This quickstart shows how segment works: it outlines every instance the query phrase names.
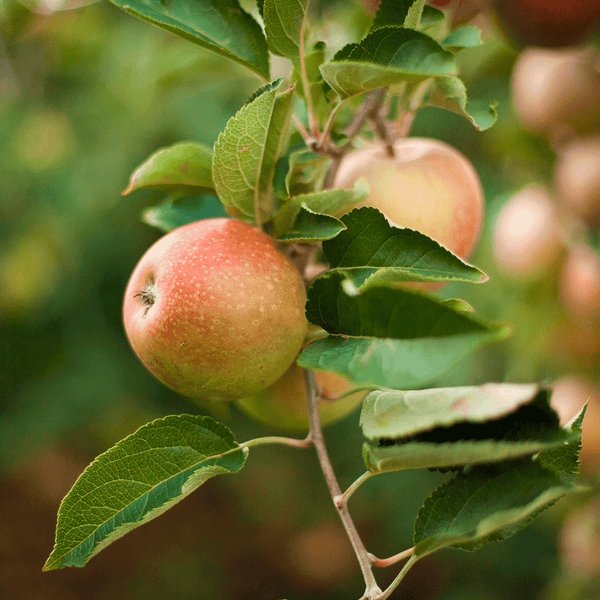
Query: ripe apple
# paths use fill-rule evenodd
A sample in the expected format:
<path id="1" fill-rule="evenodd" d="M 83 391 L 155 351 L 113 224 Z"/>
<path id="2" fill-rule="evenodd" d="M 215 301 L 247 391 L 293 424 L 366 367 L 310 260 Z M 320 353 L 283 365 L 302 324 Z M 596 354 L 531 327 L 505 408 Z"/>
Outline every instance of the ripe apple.
<path id="1" fill-rule="evenodd" d="M 494 13 L 501 26 L 513 41 L 522 46 L 533 46 L 552 47 L 567 46 L 582 42 L 592 34 L 600 25 L 600 2 L 596 0 L 494 0 L 492 4 Z"/>
<path id="2" fill-rule="evenodd" d="M 517 280 L 537 280 L 542 278 L 552 266 L 556 265 L 562 253 L 562 246 L 559 235 L 559 222 L 556 208 L 545 189 L 538 186 L 529 186 L 515 194 L 503 207 L 496 220 L 493 239 L 493 251 L 500 268 L 507 277 Z"/>
<path id="3" fill-rule="evenodd" d="M 307 390 L 303 369 L 294 363 L 278 381 L 258 394 L 237 401 L 237 405 L 247 414 L 267 427 L 285 431 L 306 432 L 309 428 Z M 362 401 L 368 391 L 362 390 L 339 399 L 336 397 L 356 386 L 336 373 L 316 371 L 315 378 L 322 391 L 322 396 L 319 402 L 321 422 L 323 426 L 330 424 L 344 417 Z"/>
<path id="4" fill-rule="evenodd" d="M 294 266 L 275 246 L 271 238 L 255 227 L 233 219 L 216 218 L 195 222 L 176 229 L 159 239 L 143 256 L 133 272 L 126 290 L 123 310 L 125 329 L 131 345 L 142 362 L 162 382 L 183 395 L 204 400 L 231 400 L 259 392 L 275 382 L 292 364 L 305 338 L 307 323 L 304 312 L 306 295 L 302 278 Z"/>
<path id="5" fill-rule="evenodd" d="M 598 54 L 594 49 L 578 47 L 558 50 L 531 47 L 522 52 L 514 65 L 511 80 L 512 99 L 516 113 L 524 127 L 536 133 L 558 136 L 573 132 L 581 134 L 589 133 L 600 126 L 600 73 L 597 68 Z"/>
<path id="6" fill-rule="evenodd" d="M 559 291 L 561 300 L 566 309 L 574 316 L 584 320 L 594 320 L 600 317 L 600 258 L 592 248 L 584 244 L 581 244 L 570 250 L 562 266 L 559 279 Z"/>
<path id="7" fill-rule="evenodd" d="M 482 188 L 477 174 L 468 159 L 460 152 L 442 141 L 423 138 L 404 138 L 396 141 L 394 145 L 395 156 L 390 158 L 382 144 L 375 143 L 356 150 L 344 157 L 335 178 L 334 188 L 350 188 L 361 178 L 366 178 L 370 191 L 368 197 L 356 206 L 373 206 L 379 209 L 390 221 L 399 226 L 415 229 L 431 237 L 463 259 L 469 257 L 478 239 L 482 223 L 484 203 Z"/>
<path id="8" fill-rule="evenodd" d="M 562 205 L 573 211 L 592 226 L 600 226 L 600 134 L 576 139 L 560 149 L 555 166 L 554 177 L 554 186 L 557 198 Z"/>

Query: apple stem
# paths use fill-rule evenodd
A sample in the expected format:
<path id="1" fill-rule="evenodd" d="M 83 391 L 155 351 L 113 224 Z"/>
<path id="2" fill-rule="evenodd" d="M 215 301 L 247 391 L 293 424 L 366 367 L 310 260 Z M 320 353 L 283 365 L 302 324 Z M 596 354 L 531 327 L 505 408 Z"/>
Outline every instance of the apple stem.
<path id="1" fill-rule="evenodd" d="M 381 107 L 387 88 L 378 88 L 368 92 L 365 97 L 362 103 L 357 110 L 352 120 L 344 132 L 348 140 L 342 145 L 338 147 L 333 144 L 329 138 L 319 140 L 320 147 L 315 147 L 314 150 L 323 154 L 327 154 L 331 157 L 332 161 L 324 181 L 323 189 L 329 189 L 333 184 L 338 169 L 345 154 L 352 149 L 354 139 L 360 132 L 364 124 L 367 120 L 371 120 L 375 125 L 377 133 L 377 123 L 387 130 L 381 112 Z M 386 147 L 390 154 L 390 149 L 386 143 Z M 389 132 L 385 134 L 389 140 Z M 391 148 L 391 154 L 393 157 L 393 148 Z"/>
<path id="2" fill-rule="evenodd" d="M 363 543 L 345 504 L 339 505 L 336 501 L 342 494 L 326 449 L 320 419 L 318 407 L 317 386 L 314 375 L 310 369 L 305 369 L 305 375 L 308 394 L 310 429 L 310 434 L 318 456 L 319 462 L 334 504 L 338 512 L 358 560 L 366 586 L 364 600 L 376 600 L 382 593 L 375 579 L 368 553 Z"/>
<path id="3" fill-rule="evenodd" d="M 385 568 L 412 556 L 414 552 L 414 547 L 413 547 L 397 554 L 386 559 L 380 559 L 373 555 L 374 554 L 369 553 L 369 557 L 373 566 Z"/>

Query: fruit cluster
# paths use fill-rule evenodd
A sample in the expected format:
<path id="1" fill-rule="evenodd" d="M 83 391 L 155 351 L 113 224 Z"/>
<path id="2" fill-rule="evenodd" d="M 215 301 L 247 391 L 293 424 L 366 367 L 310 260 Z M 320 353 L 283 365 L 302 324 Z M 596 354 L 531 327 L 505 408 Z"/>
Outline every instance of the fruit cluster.
<path id="1" fill-rule="evenodd" d="M 533 132 L 545 135 L 554 146 L 557 156 L 554 168 L 552 190 L 536 185 L 525 188 L 512 197 L 502 210 L 496 222 L 494 240 L 495 255 L 503 271 L 510 277 L 523 280 L 539 279 L 562 261 L 559 277 L 560 298 L 565 308 L 572 317 L 585 321 L 597 321 L 600 316 L 600 257 L 587 241 L 593 237 L 591 229 L 600 225 L 600 72 L 596 69 L 600 61 L 600 52 L 590 48 L 570 48 L 559 50 L 529 48 L 521 53 L 514 67 L 511 84 L 514 107 L 523 126 Z"/>
<path id="2" fill-rule="evenodd" d="M 545 281 L 554 283 L 566 319 L 560 326 L 560 346 L 567 347 L 584 367 L 588 363 L 597 361 L 600 354 L 600 259 L 597 248 L 597 230 L 600 220 L 600 53 L 593 47 L 569 46 L 560 48 L 528 47 L 520 53 L 512 71 L 511 90 L 514 109 L 521 124 L 526 130 L 544 137 L 556 153 L 551 186 L 530 185 L 513 195 L 503 207 L 495 221 L 493 246 L 496 262 L 506 277 L 523 285 Z M 556 382 L 553 401 L 566 420 L 582 402 L 589 401 L 584 434 L 586 452 L 582 460 L 583 468 L 594 470 L 598 466 L 600 442 L 595 434 L 600 413 L 600 389 L 596 383 L 578 375 L 570 375 Z"/>

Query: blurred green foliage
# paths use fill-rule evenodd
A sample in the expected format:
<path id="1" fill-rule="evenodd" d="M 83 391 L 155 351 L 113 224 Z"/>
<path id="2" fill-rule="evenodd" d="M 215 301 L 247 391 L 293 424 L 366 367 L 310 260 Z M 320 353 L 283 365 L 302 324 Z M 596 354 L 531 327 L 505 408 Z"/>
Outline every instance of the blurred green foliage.
<path id="1" fill-rule="evenodd" d="M 215 480 L 168 513 L 120 541 L 91 561 L 88 568 L 41 574 L 41 568 L 52 547 L 56 513 L 60 500 L 89 461 L 114 443 L 154 417 L 201 410 L 156 382 L 129 349 L 121 324 L 122 293 L 136 261 L 160 233 L 140 221 L 141 210 L 163 199 L 158 191 L 121 196 L 132 170 L 157 148 L 183 140 L 196 140 L 211 146 L 228 121 L 260 83 L 247 70 L 132 18 L 104 1 L 71 11 L 52 12 L 46 4 L 21 5 L 11 0 L 0 0 L 0 475 L 0 514 L 0 588 L 7 597 L 49 598 L 242 599 L 359 598 L 363 584 L 311 451 L 274 448 L 254 450 L 241 475 Z M 492 38 L 488 48 L 462 52 L 473 92 L 499 100 L 499 124 L 478 134 L 466 120 L 436 109 L 423 109 L 416 119 L 412 134 L 443 139 L 465 152 L 482 176 L 488 202 L 488 218 L 479 252 L 471 261 L 493 277 L 488 285 L 451 285 L 442 293 L 465 298 L 486 318 L 513 321 L 514 338 L 462 361 L 439 385 L 475 384 L 487 381 L 553 379 L 568 371 L 597 375 L 598 355 L 582 359 L 572 352 L 557 352 L 550 342 L 563 319 L 551 280 L 528 288 L 508 282 L 497 273 L 490 251 L 491 222 L 508 193 L 531 181 L 549 181 L 554 156 L 544 141 L 525 134 L 518 126 L 510 106 L 508 80 L 515 55 Z M 416 564 L 395 599 L 484 600 L 550 598 L 561 571 L 556 546 L 557 527 L 566 507 L 559 507 L 513 538 L 471 554 L 448 550 Z M 369 481 L 350 505 L 369 550 L 383 558 L 411 545 L 412 523 L 422 500 L 446 477 L 421 471 L 385 475 Z M 343 488 L 363 472 L 357 413 L 327 431 L 327 443 Z M 369 20 L 356 3 L 314 1 L 314 19 L 323 18 L 325 34 L 337 48 L 363 33 Z M 266 433 L 235 409 L 227 422 L 240 441 Z M 383 587 L 396 575 L 393 569 L 379 573 Z"/>

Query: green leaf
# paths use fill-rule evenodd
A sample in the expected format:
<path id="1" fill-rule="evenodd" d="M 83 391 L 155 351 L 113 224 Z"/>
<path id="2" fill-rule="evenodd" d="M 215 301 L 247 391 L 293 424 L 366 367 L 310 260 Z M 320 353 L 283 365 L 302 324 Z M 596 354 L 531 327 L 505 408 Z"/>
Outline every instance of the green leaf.
<path id="1" fill-rule="evenodd" d="M 457 311 L 468 312 L 473 313 L 474 309 L 469 303 L 462 299 L 456 298 L 449 298 L 447 299 L 443 299 L 442 302 L 445 305 Z"/>
<path id="2" fill-rule="evenodd" d="M 460 473 L 434 491 L 419 511 L 415 524 L 415 556 L 421 557 L 443 547 L 450 546 L 467 550 L 474 550 L 488 542 L 503 540 L 529 524 L 538 514 L 550 506 L 567 493 L 580 490 L 577 486 L 561 481 L 559 475 L 543 467 L 539 462 L 528 459 L 518 461 L 503 463 L 494 467 L 476 467 L 467 473 Z"/>
<path id="3" fill-rule="evenodd" d="M 362 286 L 389 286 L 403 282 L 432 281 L 467 281 L 478 283 L 487 281 L 488 277 L 478 269 L 468 264 L 432 239 L 416 230 L 392 226 L 380 211 L 372 207 L 362 207 L 352 211 L 341 217 L 342 222 L 347 228 L 339 235 L 323 244 L 323 251 L 331 268 L 343 270 L 351 278 L 358 289 Z"/>
<path id="4" fill-rule="evenodd" d="M 409 442 L 387 446 L 381 446 L 367 442 L 363 443 L 362 454 L 366 469 L 372 473 L 379 473 L 424 468 L 446 470 L 457 470 L 467 465 L 488 464 L 514 459 L 557 448 L 568 442 L 569 437 L 561 431 L 553 431 L 542 439 L 536 439 L 520 441 L 472 440 L 449 442 Z"/>
<path id="5" fill-rule="evenodd" d="M 215 146 L 213 161 L 213 177 L 216 190 L 228 213 L 235 217 L 257 222 L 264 222 L 272 217 L 275 209 L 273 203 L 273 178 L 277 161 L 280 157 L 287 138 L 287 132 L 292 106 L 292 89 L 278 96 L 276 88 L 262 93 L 250 103 L 241 108 L 236 115 L 229 120 L 225 130 L 221 133 Z"/>
<path id="6" fill-rule="evenodd" d="M 550 406 L 548 390 L 540 389 L 537 385 L 487 384 L 479 387 L 444 388 L 404 392 L 392 390 L 374 391 L 365 398 L 361 415 L 362 432 L 371 442 L 363 446 L 363 456 L 368 469 L 377 472 L 415 468 L 444 468 L 499 461 L 531 454 L 559 446 L 563 447 L 578 437 L 576 433 L 559 428 L 558 416 Z"/>
<path id="7" fill-rule="evenodd" d="M 571 479 L 579 473 L 579 455 L 582 445 L 581 437 L 582 429 L 582 424 L 587 407 L 587 402 L 575 417 L 570 422 L 565 425 L 564 429 L 572 434 L 574 438 L 572 441 L 560 447 L 551 449 L 540 453 L 538 457 L 539 462 L 545 467 L 560 474 L 567 479 Z"/>
<path id="8" fill-rule="evenodd" d="M 541 402 L 535 413 L 527 413 L 530 420 L 536 414 L 551 426 L 558 429 L 558 416 L 550 407 L 547 390 L 543 390 L 536 384 L 499 384 L 489 383 L 481 386 L 442 388 L 408 391 L 389 390 L 373 391 L 364 399 L 361 417 L 361 425 L 364 435 L 369 439 L 392 438 L 405 438 L 440 428 L 439 436 L 435 441 L 448 441 L 449 437 L 459 439 L 480 439 L 477 427 L 459 429 L 454 434 L 451 426 L 464 423 L 475 424 L 482 424 L 515 414 L 524 407 Z M 484 439 L 496 435 L 488 435 L 484 428 Z"/>
<path id="9" fill-rule="evenodd" d="M 404 23 L 404 27 L 415 29 L 420 25 L 422 15 L 424 11 L 425 5 L 425 0 L 414 0 L 407 14 L 406 19 Z"/>
<path id="10" fill-rule="evenodd" d="M 343 224 L 334 217 L 313 212 L 306 205 L 302 205 L 296 217 L 292 226 L 286 232 L 277 238 L 284 242 L 296 243 L 301 242 L 316 242 L 332 238 L 338 234 L 343 228 Z"/>
<path id="11" fill-rule="evenodd" d="M 318 41 L 314 45 L 311 51 L 307 52 L 305 58 L 306 75 L 309 85 L 313 106 L 318 117 L 324 121 L 328 115 L 328 107 L 329 103 L 326 97 L 326 86 L 323 81 L 320 70 L 321 65 L 324 63 L 326 46 L 323 41 Z M 299 61 L 295 60 L 292 79 L 296 86 L 296 91 L 302 96 L 306 97 L 303 79 L 301 73 Z"/>
<path id="12" fill-rule="evenodd" d="M 338 214 L 361 199 L 364 194 L 350 190 L 338 190 L 336 189 L 297 195 L 289 198 L 279 211 L 274 221 L 276 237 L 282 236 L 287 232 L 295 228 L 295 222 L 303 207 L 314 213 L 325 215 L 333 215 Z M 336 218 L 338 232 L 345 228 Z"/>
<path id="13" fill-rule="evenodd" d="M 369 34 L 363 41 L 344 51 L 342 55 L 338 54 L 334 61 L 324 64 L 321 68 L 321 72 L 326 82 L 343 98 L 348 97 L 380 87 L 392 86 L 404 82 L 417 83 L 431 77 L 455 75 L 457 68 L 453 54 L 443 48 L 432 38 L 421 32 L 410 29 L 395 27 L 384 27 Z M 347 60 L 339 60 L 343 55 Z"/>
<path id="14" fill-rule="evenodd" d="M 395 26 L 404 27 L 410 9 L 415 0 L 382 0 L 379 5 L 371 27 L 371 31 L 384 27 Z"/>
<path id="15" fill-rule="evenodd" d="M 269 67 L 267 43 L 259 25 L 249 14 L 242 10 L 237 0 L 151 0 L 110 0 L 113 4 L 130 14 L 171 32 L 202 47 L 236 61 L 255 72 L 265 79 L 269 78 Z"/>
<path id="16" fill-rule="evenodd" d="M 156 207 L 152 207 L 144 211 L 143 216 L 143 221 L 152 226 L 166 232 L 189 223 L 208 218 L 223 217 L 227 216 L 222 204 L 215 196 L 205 195 L 200 196 L 190 196 L 179 199 L 171 198 Z"/>
<path id="17" fill-rule="evenodd" d="M 59 509 L 55 547 L 44 567 L 45 571 L 71 566 L 84 566 L 88 560 L 114 541 L 135 528 L 158 516 L 189 494 L 210 478 L 219 474 L 238 472 L 244 465 L 248 449 L 241 449 L 220 457 L 218 455 L 238 447 L 230 430 L 210 417 L 202 416 L 178 415 L 158 419 L 145 425 L 101 455 L 87 467 L 64 499 Z"/>
<path id="18" fill-rule="evenodd" d="M 244 106 L 251 104 L 255 100 L 264 93 L 273 91 L 278 89 L 284 79 L 279 78 L 275 80 L 267 83 L 257 89 L 248 99 L 245 103 Z"/>
<path id="19" fill-rule="evenodd" d="M 263 7 L 263 19 L 269 48 L 271 52 L 277 55 L 293 59 L 299 57 L 300 38 L 307 12 L 309 0 L 265 0 Z"/>
<path id="20" fill-rule="evenodd" d="M 479 130 L 485 130 L 491 127 L 497 121 L 497 114 L 495 109 L 496 103 L 468 100 L 465 85 L 461 80 L 455 77 L 442 77 L 435 80 L 429 89 L 428 94 L 423 103 L 424 106 L 427 105 L 439 107 L 456 113 L 470 120 L 473 125 Z"/>
<path id="21" fill-rule="evenodd" d="M 460 358 L 481 345 L 504 338 L 509 332 L 506 327 L 485 325 L 462 311 L 456 311 L 438 300 L 421 293 L 400 288 L 371 287 L 357 294 L 352 282 L 338 272 L 330 272 L 314 281 L 309 289 L 306 312 L 308 320 L 328 332 L 329 336 L 314 342 L 303 350 L 298 361 L 301 366 L 336 372 L 354 382 L 400 389 L 418 387 L 433 380 Z"/>
<path id="22" fill-rule="evenodd" d="M 481 32 L 477 27 L 469 25 L 458 28 L 451 33 L 443 40 L 442 45 L 445 48 L 454 51 L 476 47 L 482 45 Z"/>
<path id="23" fill-rule="evenodd" d="M 446 19 L 446 14 L 445 12 L 426 4 L 423 8 L 423 12 L 421 16 L 420 27 L 422 30 L 431 28 L 441 26 Z"/>
<path id="24" fill-rule="evenodd" d="M 122 196 L 143 188 L 159 189 L 178 192 L 199 193 L 214 189 L 212 177 L 212 150 L 197 142 L 182 142 L 159 150 L 153 154 L 133 172 L 127 187 L 122 193 Z"/>
<path id="25" fill-rule="evenodd" d="M 294 196 L 312 194 L 314 189 L 319 189 L 318 183 L 323 180 L 329 167 L 330 162 L 329 157 L 316 155 L 315 153 L 306 150 L 304 144 L 301 149 L 290 151 L 288 160 L 289 168 L 285 180 L 285 186 L 289 195 Z"/>

